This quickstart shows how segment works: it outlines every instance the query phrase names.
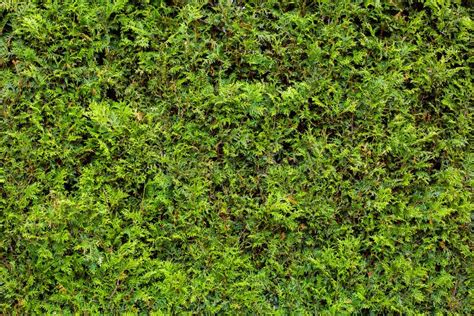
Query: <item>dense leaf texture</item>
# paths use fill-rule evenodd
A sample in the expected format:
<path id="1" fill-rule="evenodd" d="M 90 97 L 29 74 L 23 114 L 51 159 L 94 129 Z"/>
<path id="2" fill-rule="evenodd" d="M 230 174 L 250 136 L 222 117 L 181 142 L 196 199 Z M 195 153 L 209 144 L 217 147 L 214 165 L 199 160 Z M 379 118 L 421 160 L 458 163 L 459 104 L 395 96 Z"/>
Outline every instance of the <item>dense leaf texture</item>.
<path id="1" fill-rule="evenodd" d="M 474 156 L 472 150 L 472 9 L 469 1 L 440 0 L 420 1 L 235 1 L 147 1 L 143 0 L 7 1 L 0 1 L 0 310 L 6 313 L 161 311 L 165 312 L 316 313 L 473 313 L 472 189 Z"/>

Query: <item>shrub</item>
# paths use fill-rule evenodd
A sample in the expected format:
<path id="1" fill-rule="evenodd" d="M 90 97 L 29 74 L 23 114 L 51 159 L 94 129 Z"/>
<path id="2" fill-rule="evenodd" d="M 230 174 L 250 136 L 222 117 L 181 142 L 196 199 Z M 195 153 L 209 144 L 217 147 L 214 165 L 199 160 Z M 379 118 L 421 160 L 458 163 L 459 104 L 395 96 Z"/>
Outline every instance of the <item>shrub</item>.
<path id="1" fill-rule="evenodd" d="M 4 314 L 160 312 L 164 313 L 323 314 L 473 314 L 472 178 L 474 157 L 472 151 L 472 8 L 469 1 L 442 0 L 288 1 L 80 0 L 70 1 L 4 1 L 0 3 L 0 102 L 2 106 L 0 149 L 0 309 Z"/>

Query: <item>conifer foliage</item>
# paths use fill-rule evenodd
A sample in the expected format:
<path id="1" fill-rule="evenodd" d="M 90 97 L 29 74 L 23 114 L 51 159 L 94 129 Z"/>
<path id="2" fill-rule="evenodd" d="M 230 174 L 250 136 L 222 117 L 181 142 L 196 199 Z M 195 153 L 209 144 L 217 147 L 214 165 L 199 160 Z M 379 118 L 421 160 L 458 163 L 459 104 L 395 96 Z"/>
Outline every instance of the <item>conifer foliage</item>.
<path id="1" fill-rule="evenodd" d="M 221 1 L 149 0 L 1 0 L 0 13 L 0 314 L 102 313 L 295 314 L 473 314 L 472 194 L 474 165 L 472 142 L 473 117 L 472 60 L 473 9 L 471 1 L 441 0 L 317 0 Z"/>

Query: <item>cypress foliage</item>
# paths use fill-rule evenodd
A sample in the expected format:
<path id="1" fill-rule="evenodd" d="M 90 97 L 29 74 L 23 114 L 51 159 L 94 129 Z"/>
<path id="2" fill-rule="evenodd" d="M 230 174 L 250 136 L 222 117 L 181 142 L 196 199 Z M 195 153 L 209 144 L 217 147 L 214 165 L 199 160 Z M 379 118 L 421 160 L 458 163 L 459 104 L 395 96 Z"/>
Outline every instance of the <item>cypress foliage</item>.
<path id="1" fill-rule="evenodd" d="M 0 304 L 1 314 L 83 313 L 310 314 L 473 314 L 472 188 L 473 184 L 472 6 L 470 1 L 442 0 L 339 1 L 317 0 L 221 1 L 150 0 L 4 0 L 0 2 Z"/>

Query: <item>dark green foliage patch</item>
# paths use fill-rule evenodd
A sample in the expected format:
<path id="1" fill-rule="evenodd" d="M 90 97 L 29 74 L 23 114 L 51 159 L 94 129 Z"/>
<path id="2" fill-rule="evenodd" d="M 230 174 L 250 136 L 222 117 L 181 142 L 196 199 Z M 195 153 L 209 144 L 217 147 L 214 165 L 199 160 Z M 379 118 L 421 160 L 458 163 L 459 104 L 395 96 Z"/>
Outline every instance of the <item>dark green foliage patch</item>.
<path id="1" fill-rule="evenodd" d="M 472 188 L 473 182 L 472 40 L 473 28 L 471 1 L 439 0 L 292 1 L 76 0 L 2 0 L 0 10 L 0 314 L 161 312 L 165 313 L 298 314 L 473 314 Z"/>

